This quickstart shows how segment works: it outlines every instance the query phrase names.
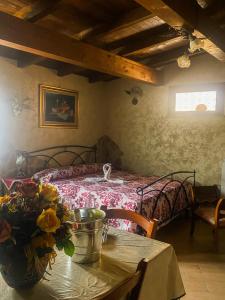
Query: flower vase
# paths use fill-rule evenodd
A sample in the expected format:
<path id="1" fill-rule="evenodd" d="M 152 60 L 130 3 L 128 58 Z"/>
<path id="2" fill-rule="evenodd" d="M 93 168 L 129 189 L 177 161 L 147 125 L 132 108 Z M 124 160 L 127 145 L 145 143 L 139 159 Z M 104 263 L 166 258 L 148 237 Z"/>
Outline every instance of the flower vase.
<path id="1" fill-rule="evenodd" d="M 0 247 L 0 271 L 4 280 L 10 287 L 18 289 L 21 288 L 28 288 L 34 285 L 43 278 L 48 262 L 45 258 L 39 260 L 39 265 L 38 269 L 32 264 L 28 264 L 28 260 L 22 247 L 15 246 L 7 251 L 7 252 Z"/>

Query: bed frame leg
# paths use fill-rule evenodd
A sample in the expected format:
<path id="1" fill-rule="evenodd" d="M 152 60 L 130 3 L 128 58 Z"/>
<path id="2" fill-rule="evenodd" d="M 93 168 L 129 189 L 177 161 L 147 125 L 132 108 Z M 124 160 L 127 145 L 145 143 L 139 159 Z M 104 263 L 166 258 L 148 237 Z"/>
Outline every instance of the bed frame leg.
<path id="1" fill-rule="evenodd" d="M 188 219 L 189 219 L 189 215 L 190 217 L 189 213 L 189 209 L 187 207 L 185 210 L 185 218 Z"/>
<path id="2" fill-rule="evenodd" d="M 194 234 L 195 226 L 196 218 L 194 214 L 193 213 L 192 211 L 191 221 L 191 225 L 190 234 L 192 237 Z"/>
<path id="3" fill-rule="evenodd" d="M 219 251 L 219 233 L 218 228 L 214 228 L 212 232 L 213 232 L 213 235 L 214 243 L 216 251 Z"/>

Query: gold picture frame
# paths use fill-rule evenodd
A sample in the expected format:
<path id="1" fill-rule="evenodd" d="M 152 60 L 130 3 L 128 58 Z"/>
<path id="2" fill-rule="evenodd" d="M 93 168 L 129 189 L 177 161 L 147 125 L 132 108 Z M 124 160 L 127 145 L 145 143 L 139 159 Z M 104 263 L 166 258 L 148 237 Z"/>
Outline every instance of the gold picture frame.
<path id="1" fill-rule="evenodd" d="M 79 95 L 78 91 L 61 88 L 40 84 L 39 89 L 39 126 L 42 127 L 67 128 L 78 128 L 79 108 L 79 101 L 78 99 Z"/>

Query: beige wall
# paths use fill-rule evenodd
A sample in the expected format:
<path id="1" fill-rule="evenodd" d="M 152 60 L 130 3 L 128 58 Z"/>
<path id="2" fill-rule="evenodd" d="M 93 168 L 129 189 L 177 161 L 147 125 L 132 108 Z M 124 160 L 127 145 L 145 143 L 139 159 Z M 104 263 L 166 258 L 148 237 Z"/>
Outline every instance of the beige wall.
<path id="1" fill-rule="evenodd" d="M 182 170 L 191 170 L 195 168 L 197 172 L 197 179 L 203 184 L 220 184 L 222 162 L 225 158 L 225 116 L 216 116 L 209 118 L 173 118 L 168 115 L 169 96 L 168 91 L 170 86 L 182 84 L 217 82 L 225 82 L 225 65 L 208 56 L 193 58 L 191 68 L 187 70 L 181 70 L 175 64 L 171 65 L 166 68 L 165 77 L 166 85 L 161 87 L 153 87 L 149 85 L 126 80 L 119 80 L 109 83 L 106 88 L 108 113 L 108 120 L 106 133 L 118 143 L 124 153 L 123 163 L 125 168 L 130 169 L 148 174 L 154 174 L 161 175 L 171 171 Z M 143 96 L 137 106 L 131 104 L 130 97 L 124 92 L 134 86 L 140 86 L 143 90 Z"/>
<path id="2" fill-rule="evenodd" d="M 86 79 L 78 76 L 72 75 L 61 78 L 56 75 L 52 70 L 37 66 L 33 66 L 23 69 L 17 68 L 15 61 L 0 58 L 0 147 L 1 167 L 0 172 L 5 172 L 10 173 L 10 169 L 14 158 L 14 149 L 30 150 L 48 146 L 72 143 L 77 144 L 91 145 L 95 143 L 98 138 L 103 135 L 104 109 L 102 102 L 103 98 L 102 93 L 103 93 L 102 84 L 89 84 Z M 69 89 L 73 89 L 79 91 L 79 112 L 79 129 L 38 128 L 38 88 L 41 83 Z M 31 104 L 33 110 L 24 110 L 21 115 L 16 117 L 12 114 L 11 107 L 11 99 L 16 96 L 21 99 L 28 97 L 32 99 Z M 6 161 L 9 160 L 10 164 Z"/>
<path id="3" fill-rule="evenodd" d="M 171 65 L 166 68 L 165 76 L 166 86 L 156 87 L 129 80 L 118 80 L 107 83 L 90 84 L 83 78 L 73 75 L 60 78 L 53 71 L 42 67 L 34 66 L 23 69 L 17 68 L 15 62 L 0 58 L 0 113 L 0 172 L 10 172 L 10 163 L 15 160 L 14 149 L 30 150 L 48 146 L 70 143 L 93 145 L 100 136 L 107 134 L 118 143 L 124 153 L 123 162 L 125 168 L 148 174 L 156 174 L 161 175 L 171 171 L 185 169 L 191 170 L 195 168 L 198 174 L 198 180 L 204 184 L 220 183 L 222 162 L 225 158 L 225 116 L 206 118 L 173 118 L 168 115 L 169 98 L 168 93 L 169 87 L 175 85 L 208 82 L 225 82 L 225 66 L 209 56 L 203 56 L 192 59 L 192 67 L 188 70 L 181 70 L 175 65 Z M 80 110 L 79 129 L 38 128 L 38 87 L 40 83 L 77 90 L 79 91 Z M 21 98 L 30 97 L 32 101 L 32 110 L 25 110 L 18 118 L 12 115 L 10 101 L 14 96 Z M 124 92 L 134 86 L 140 86 L 143 90 L 143 96 L 137 106 L 131 105 L 131 98 Z"/>

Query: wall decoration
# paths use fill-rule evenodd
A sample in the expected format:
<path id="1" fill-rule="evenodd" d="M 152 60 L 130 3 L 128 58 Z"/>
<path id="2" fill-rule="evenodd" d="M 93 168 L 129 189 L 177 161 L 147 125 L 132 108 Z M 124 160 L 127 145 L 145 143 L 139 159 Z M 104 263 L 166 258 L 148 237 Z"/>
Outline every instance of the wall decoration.
<path id="1" fill-rule="evenodd" d="M 131 101 L 133 105 L 137 105 L 139 100 L 143 95 L 143 92 L 141 88 L 139 87 L 133 87 L 129 90 L 124 91 L 130 96 L 131 96 Z"/>
<path id="2" fill-rule="evenodd" d="M 79 116 L 78 107 L 79 109 L 78 100 L 78 92 L 76 91 L 65 89 L 44 85 L 40 85 L 40 89 L 39 112 L 39 121 L 40 127 L 46 127 L 69 128 L 78 128 L 78 114 Z"/>
<path id="3" fill-rule="evenodd" d="M 32 110 L 32 108 L 31 103 L 32 99 L 28 97 L 24 98 L 13 97 L 11 101 L 11 106 L 13 115 L 16 117 L 20 115 L 23 111 L 24 110 Z"/>

